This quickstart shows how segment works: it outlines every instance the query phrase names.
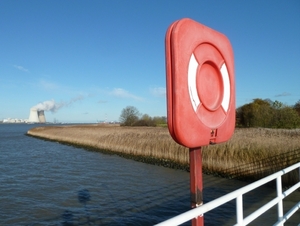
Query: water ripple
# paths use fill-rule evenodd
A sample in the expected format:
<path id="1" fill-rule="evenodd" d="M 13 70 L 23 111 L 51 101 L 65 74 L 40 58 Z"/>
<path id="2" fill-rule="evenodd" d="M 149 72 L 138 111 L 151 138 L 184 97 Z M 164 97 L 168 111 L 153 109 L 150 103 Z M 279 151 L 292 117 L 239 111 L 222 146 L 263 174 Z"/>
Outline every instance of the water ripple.
<path id="1" fill-rule="evenodd" d="M 30 128 L 30 125 L 6 125 L 0 124 L 0 195 L 0 225 L 62 225 L 66 226 L 79 225 L 152 225 L 188 210 L 190 198 L 189 189 L 189 174 L 185 172 L 137 162 L 119 157 L 115 155 L 104 155 L 100 153 L 87 151 L 82 149 L 28 137 L 23 134 Z M 238 181 L 231 181 L 204 175 L 204 198 L 207 202 L 246 184 Z M 205 225 L 227 225 L 225 217 L 235 217 L 235 204 L 229 203 L 219 211 L 210 213 L 205 216 Z"/>

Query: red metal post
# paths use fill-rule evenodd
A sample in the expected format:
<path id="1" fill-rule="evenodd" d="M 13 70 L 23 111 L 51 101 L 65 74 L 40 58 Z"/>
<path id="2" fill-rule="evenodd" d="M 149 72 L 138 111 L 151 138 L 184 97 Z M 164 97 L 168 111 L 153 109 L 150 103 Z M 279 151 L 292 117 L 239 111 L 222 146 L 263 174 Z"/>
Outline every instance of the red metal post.
<path id="1" fill-rule="evenodd" d="M 202 152 L 201 147 L 199 148 L 191 148 L 189 149 L 190 171 L 190 182 L 191 202 L 191 208 L 195 208 L 203 204 L 203 195 L 202 190 L 203 192 L 202 171 Z M 203 215 L 193 219 L 192 222 L 192 226 L 203 226 L 204 224 L 204 219 Z"/>

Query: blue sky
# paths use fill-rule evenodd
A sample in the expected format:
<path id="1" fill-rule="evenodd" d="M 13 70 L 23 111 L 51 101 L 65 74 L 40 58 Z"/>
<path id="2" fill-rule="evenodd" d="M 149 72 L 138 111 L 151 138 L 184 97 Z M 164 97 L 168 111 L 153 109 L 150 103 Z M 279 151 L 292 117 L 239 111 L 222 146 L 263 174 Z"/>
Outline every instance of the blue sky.
<path id="1" fill-rule="evenodd" d="M 122 110 L 127 106 L 135 106 L 141 113 L 153 116 L 166 116 L 166 103 L 165 90 L 166 86 L 164 40 L 167 27 L 176 20 L 188 17 L 216 30 L 226 35 L 232 44 L 235 60 L 236 97 L 237 107 L 250 102 L 255 98 L 277 100 L 289 105 L 294 105 L 300 98 L 300 0 L 282 1 L 275 0 L 257 1 L 221 1 L 131 0 L 125 1 L 119 0 L 69 1 L 47 0 L 43 1 L 37 0 L 20 1 L 12 0 L 0 0 L 0 120 L 7 118 L 28 118 L 30 108 L 40 103 L 47 103 L 50 110 L 52 105 L 57 108 L 45 112 L 47 121 L 51 122 L 55 119 L 61 122 L 97 122 L 97 120 L 118 120 Z"/>

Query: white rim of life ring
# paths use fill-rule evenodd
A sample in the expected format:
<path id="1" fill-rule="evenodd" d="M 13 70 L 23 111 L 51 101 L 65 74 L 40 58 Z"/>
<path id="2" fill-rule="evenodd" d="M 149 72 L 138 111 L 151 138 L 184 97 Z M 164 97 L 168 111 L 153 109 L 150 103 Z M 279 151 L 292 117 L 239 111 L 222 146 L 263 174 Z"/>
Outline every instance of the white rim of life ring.
<path id="1" fill-rule="evenodd" d="M 229 108 L 230 100 L 230 80 L 226 64 L 222 56 L 214 46 L 207 44 L 202 44 L 195 48 L 199 51 L 194 51 L 191 55 L 188 68 L 188 87 L 190 100 L 193 108 L 199 119 L 207 126 L 211 128 L 217 128 L 225 119 Z M 204 49 L 206 50 L 205 55 L 200 51 Z M 196 57 L 200 55 L 200 57 Z"/>

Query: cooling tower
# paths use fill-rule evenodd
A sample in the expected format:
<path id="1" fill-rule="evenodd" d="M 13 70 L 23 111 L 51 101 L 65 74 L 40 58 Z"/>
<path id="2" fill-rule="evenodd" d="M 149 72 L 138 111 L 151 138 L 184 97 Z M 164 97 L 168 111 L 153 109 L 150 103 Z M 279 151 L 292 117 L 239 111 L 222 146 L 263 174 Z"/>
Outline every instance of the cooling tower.
<path id="1" fill-rule="evenodd" d="M 40 123 L 46 123 L 45 115 L 44 114 L 44 110 L 41 110 L 37 112 L 38 118 Z"/>
<path id="2" fill-rule="evenodd" d="M 37 123 L 39 123 L 39 119 L 37 110 L 36 108 L 32 108 L 30 109 L 30 113 L 29 117 L 28 122 Z"/>

